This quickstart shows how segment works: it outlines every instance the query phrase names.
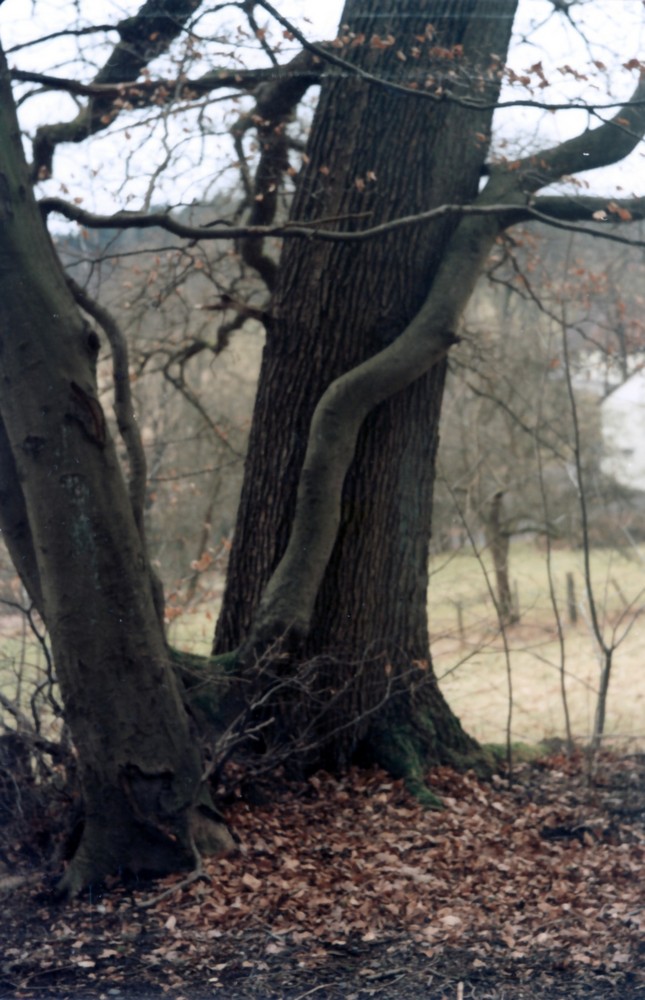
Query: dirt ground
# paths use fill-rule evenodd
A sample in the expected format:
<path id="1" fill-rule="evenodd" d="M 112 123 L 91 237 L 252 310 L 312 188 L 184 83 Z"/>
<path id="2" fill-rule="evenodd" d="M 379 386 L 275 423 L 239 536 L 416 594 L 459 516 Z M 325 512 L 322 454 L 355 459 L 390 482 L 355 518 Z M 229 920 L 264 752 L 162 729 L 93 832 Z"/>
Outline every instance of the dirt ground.
<path id="1" fill-rule="evenodd" d="M 443 812 L 424 812 L 399 784 L 380 771 L 355 771 L 341 781 L 322 774 L 301 785 L 271 787 L 272 804 L 252 806 L 241 798 L 232 776 L 226 810 L 241 847 L 234 857 L 205 862 L 202 877 L 103 886 L 70 905 L 55 905 L 48 891 L 54 873 L 27 868 L 20 842 L 4 848 L 10 864 L 0 878 L 0 998 L 51 1000 L 203 1000 L 219 997 L 236 1000 L 367 1000 L 373 998 L 445 1000 L 551 1000 L 569 998 L 645 998 L 645 755 L 601 756 L 592 771 L 582 753 L 571 758 L 559 751 L 544 760 L 516 766 L 513 784 L 501 777 L 488 784 L 441 767 L 430 775 L 431 786 L 444 798 Z"/>

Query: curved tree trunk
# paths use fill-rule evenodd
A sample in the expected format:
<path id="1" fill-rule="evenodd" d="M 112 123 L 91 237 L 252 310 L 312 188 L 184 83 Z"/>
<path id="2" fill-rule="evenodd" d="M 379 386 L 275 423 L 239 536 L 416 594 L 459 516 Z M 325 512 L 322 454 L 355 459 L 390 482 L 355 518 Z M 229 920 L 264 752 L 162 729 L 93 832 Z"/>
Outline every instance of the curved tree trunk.
<path id="1" fill-rule="evenodd" d="M 450 759 L 476 750 L 439 694 L 429 663 L 427 616 L 427 564 L 438 426 L 446 364 L 440 362 L 413 383 L 372 410 L 360 430 L 353 463 L 345 481 L 335 544 L 317 596 L 301 656 L 322 658 L 319 676 L 329 706 L 316 723 L 322 750 L 309 761 L 339 768 L 361 750 L 401 771 L 395 760 L 421 751 L 425 758 Z M 330 383 L 396 341 L 426 303 L 457 222 L 447 217 L 431 225 L 358 244 L 285 245 L 267 338 L 240 509 L 215 649 L 233 649 L 248 637 L 264 587 L 284 553 L 293 521 L 297 491 L 314 409 Z M 348 230 L 476 197 L 492 113 L 410 97 L 333 74 L 324 82 L 308 151 L 308 160 L 292 209 L 293 219 L 346 216 Z M 385 40 L 348 49 L 342 55 L 387 80 L 417 83 L 433 74 L 439 87 L 444 74 L 455 73 L 464 81 L 463 91 L 493 104 L 498 90 L 497 64 L 490 54 L 504 58 L 515 4 L 508 0 L 494 19 L 487 3 L 386 1 L 375 14 L 365 14 L 365 5 L 349 0 L 341 21 L 356 35 Z M 311 724 L 302 706 L 287 715 L 290 729 L 302 719 Z M 454 338 L 454 326 L 437 330 L 444 349 Z M 300 558 L 306 567 L 311 554 L 304 538 Z M 294 624 L 283 616 L 284 629 Z"/>
<path id="2" fill-rule="evenodd" d="M 68 723 L 76 747 L 85 806 L 85 825 L 80 845 L 60 888 L 73 894 L 87 884 L 120 869 L 168 871 L 194 863 L 196 824 L 202 794 L 200 757 L 180 695 L 154 604 L 150 567 L 97 395 L 94 366 L 100 342 L 76 308 L 31 192 L 4 57 L 0 56 L 0 462 L 13 479 L 3 482 L 0 511 L 3 529 L 8 529 L 15 563 L 49 630 Z M 210 833 L 228 843 L 225 832 L 213 823 Z"/>

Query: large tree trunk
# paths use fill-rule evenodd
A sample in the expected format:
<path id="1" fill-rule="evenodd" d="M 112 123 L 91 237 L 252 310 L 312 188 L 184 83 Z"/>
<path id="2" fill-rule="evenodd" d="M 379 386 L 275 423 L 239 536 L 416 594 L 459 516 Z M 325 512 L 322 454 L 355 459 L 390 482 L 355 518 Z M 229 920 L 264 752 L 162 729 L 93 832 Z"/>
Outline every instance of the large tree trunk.
<path id="1" fill-rule="evenodd" d="M 76 308 L 31 191 L 4 58 L 0 52 L 0 457 L 3 478 L 0 517 L 19 571 L 49 630 L 68 722 L 77 752 L 85 806 L 85 825 L 80 845 L 61 886 L 70 893 L 119 869 L 167 871 L 194 863 L 195 827 L 202 792 L 200 758 L 174 676 L 154 602 L 150 567 L 97 395 L 94 369 L 99 342 Z M 211 834 L 225 833 L 214 823 Z"/>
<path id="2" fill-rule="evenodd" d="M 375 409 L 364 423 L 344 489 L 340 525 L 301 657 L 320 658 L 319 682 L 325 689 L 329 706 L 316 723 L 321 750 L 308 761 L 340 768 L 358 753 L 410 774 L 410 760 L 451 760 L 477 752 L 439 693 L 429 662 L 427 615 L 427 566 L 436 447 L 446 363 L 442 363 Z M 284 245 L 263 361 L 243 491 L 215 650 L 233 649 L 246 639 L 264 587 L 285 549 L 293 521 L 296 493 L 314 408 L 330 382 L 393 342 L 422 308 L 457 222 L 446 217 L 432 224 L 359 244 Z M 312 131 L 307 164 L 292 208 L 292 218 L 345 217 L 348 231 L 446 203 L 467 202 L 476 198 L 492 113 L 398 94 L 342 74 L 325 79 Z M 454 73 L 465 82 L 459 92 L 493 104 L 498 90 L 497 64 L 490 54 L 505 58 L 515 2 L 508 0 L 493 19 L 487 2 L 385 0 L 372 15 L 356 0 L 348 1 L 341 21 L 357 36 L 395 38 L 395 44 L 348 47 L 343 56 L 391 81 L 423 83 L 431 74 L 440 86 L 445 73 Z M 291 729 L 312 723 L 302 705 L 286 715 Z"/>

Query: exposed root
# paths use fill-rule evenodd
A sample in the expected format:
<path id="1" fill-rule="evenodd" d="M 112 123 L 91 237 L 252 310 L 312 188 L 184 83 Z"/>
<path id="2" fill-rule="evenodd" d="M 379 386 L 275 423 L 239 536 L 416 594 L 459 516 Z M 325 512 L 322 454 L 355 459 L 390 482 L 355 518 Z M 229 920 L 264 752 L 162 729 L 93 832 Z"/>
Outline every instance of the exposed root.
<path id="1" fill-rule="evenodd" d="M 204 870 L 201 855 L 197 854 L 197 862 L 196 867 L 187 877 L 160 893 L 147 900 L 137 903 L 138 907 L 144 909 L 150 908 L 156 905 L 160 902 L 182 891 L 197 881 L 201 879 L 208 883 L 211 883 L 211 878 Z"/>

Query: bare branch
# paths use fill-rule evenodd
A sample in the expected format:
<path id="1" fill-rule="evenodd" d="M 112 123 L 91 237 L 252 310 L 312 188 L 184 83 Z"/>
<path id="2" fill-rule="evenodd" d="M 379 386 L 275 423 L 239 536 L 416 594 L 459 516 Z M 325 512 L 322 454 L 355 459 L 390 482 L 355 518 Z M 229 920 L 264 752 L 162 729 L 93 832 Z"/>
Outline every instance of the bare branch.
<path id="1" fill-rule="evenodd" d="M 523 217 L 517 217 L 514 222 L 535 220 L 555 228 L 606 240 L 628 246 L 641 248 L 645 247 L 645 239 L 631 239 L 609 231 L 603 228 L 597 228 L 591 229 L 585 226 L 563 221 L 543 213 L 535 208 L 528 206 Z M 620 220 L 624 223 L 628 220 Z"/>
<path id="2" fill-rule="evenodd" d="M 118 30 L 115 25 L 102 24 L 94 25 L 94 24 L 83 28 L 67 29 L 40 36 L 30 41 L 15 45 L 5 50 L 7 55 L 44 43 L 63 37 L 80 37 L 91 34 L 95 34 L 103 32 L 109 32 Z"/>
<path id="3" fill-rule="evenodd" d="M 522 98 L 499 102 L 487 102 L 459 96 L 445 89 L 439 93 L 426 89 L 421 89 L 413 83 L 409 84 L 399 84 L 373 74 L 355 65 L 339 55 L 327 45 L 311 42 L 290 20 L 285 17 L 267 0 L 256 0 L 257 4 L 267 10 L 301 45 L 326 63 L 345 71 L 347 75 L 359 78 L 389 91 L 423 99 L 438 103 L 453 103 L 463 107 L 478 111 L 489 110 L 501 110 L 522 107 L 534 108 L 551 112 L 569 110 L 583 110 L 595 113 L 622 107 L 622 102 L 602 102 L 593 104 L 583 101 L 555 102 L 545 102 L 527 98 Z M 645 98 L 641 98 L 635 103 L 645 107 Z M 505 16 L 501 12 L 495 16 Z"/>
<path id="4" fill-rule="evenodd" d="M 186 382 L 185 373 L 185 366 L 189 359 L 206 350 L 211 350 L 216 356 L 219 352 L 219 344 L 214 347 L 203 341 L 195 341 L 184 349 L 171 356 L 163 367 L 162 372 L 164 377 L 184 398 L 195 410 L 215 437 L 238 459 L 243 459 L 242 455 L 231 443 L 227 435 L 212 419 L 198 397 Z M 179 370 L 177 375 L 173 374 L 171 368 L 176 364 Z"/>
<path id="5" fill-rule="evenodd" d="M 495 407 L 505 412 L 516 425 L 525 433 L 543 447 L 548 450 L 556 457 L 562 461 L 566 461 L 566 456 L 559 452 L 553 444 L 547 441 L 540 435 L 538 424 L 531 426 L 506 402 L 493 392 L 488 392 L 478 387 L 466 378 L 466 384 L 471 392 L 477 397 L 484 399 L 494 404 Z"/>
<path id="6" fill-rule="evenodd" d="M 317 83 L 323 75 L 322 60 L 333 61 L 349 70 L 348 75 L 363 78 L 370 82 L 411 97 L 420 97 L 436 103 L 454 103 L 476 111 L 521 108 L 532 108 L 549 112 L 581 110 L 594 114 L 624 108 L 623 102 L 609 102 L 591 103 L 586 101 L 545 102 L 527 98 L 521 98 L 493 103 L 478 102 L 458 97 L 448 92 L 440 94 L 394 83 L 370 74 L 335 56 L 326 43 L 319 44 L 307 43 L 304 50 L 286 64 L 263 68 L 231 70 L 227 68 L 213 69 L 197 78 L 180 80 L 162 78 L 154 80 L 122 79 L 109 83 L 83 83 L 74 79 L 12 68 L 9 74 L 14 81 L 40 84 L 44 89 L 64 91 L 76 95 L 116 100 L 125 99 L 138 108 L 169 99 L 190 99 L 210 93 L 214 90 L 227 88 L 251 92 L 258 86 L 271 81 L 297 78 L 304 73 L 315 78 Z M 640 108 L 645 104 L 645 100 L 633 101 L 628 106 Z M 118 30 L 113 25 L 90 30 Z M 306 59 L 309 65 L 298 68 L 298 64 Z M 9 49 L 9 53 L 26 46 L 22 45 Z M 52 36 L 71 34 L 76 32 L 59 32 Z M 77 141 L 72 139 L 57 141 Z"/>
<path id="7" fill-rule="evenodd" d="M 446 100 L 478 110 L 489 110 L 497 107 L 496 103 L 478 102 L 456 96 L 444 91 L 439 93 L 429 90 L 420 90 L 415 82 L 408 84 L 399 84 L 373 74 L 359 66 L 340 56 L 330 47 L 311 42 L 291 21 L 286 18 L 267 0 L 257 0 L 258 5 L 268 11 L 303 47 L 328 64 L 343 70 L 350 76 L 358 78 L 394 93 L 399 93 L 408 96 L 416 96 L 431 100 L 435 103 L 442 103 Z M 503 5 L 496 15 L 499 18 L 507 17 L 512 19 L 514 14 L 514 5 L 510 4 L 506 10 Z"/>
<path id="8" fill-rule="evenodd" d="M 534 219 L 555 227 L 580 232 L 633 246 L 645 246 L 645 241 L 634 240 L 604 231 L 567 223 L 538 209 L 543 199 L 536 199 L 530 204 L 512 202 L 493 204 L 474 203 L 470 205 L 448 204 L 414 215 L 401 217 L 376 226 L 352 232 L 320 228 L 333 222 L 341 221 L 340 217 L 322 218 L 311 223 L 293 221 L 271 226 L 232 225 L 221 220 L 206 226 L 196 226 L 179 222 L 169 213 L 145 213 L 121 211 L 109 216 L 92 213 L 59 197 L 42 198 L 39 204 L 45 214 L 55 212 L 86 227 L 99 229 L 160 228 L 180 237 L 196 240 L 227 240 L 274 237 L 341 242 L 360 242 L 377 237 L 394 230 L 423 224 L 446 215 L 478 216 L 497 215 L 504 228 Z M 608 210 L 610 205 L 624 206 L 638 219 L 645 213 L 645 199 L 618 201 L 599 199 L 598 203 Z M 558 203 L 556 199 L 544 199 L 545 206 Z M 611 216 L 616 223 L 629 221 Z M 343 217 L 356 219 L 356 215 Z"/>
<path id="9" fill-rule="evenodd" d="M 38 129 L 34 142 L 32 177 L 38 179 L 51 175 L 55 147 L 62 142 L 79 142 L 109 126 L 124 106 L 141 107 L 177 99 L 186 100 L 223 88 L 252 91 L 259 85 L 279 77 L 296 79 L 304 72 L 310 79 L 307 86 L 321 75 L 323 65 L 330 64 L 350 75 L 395 92 L 430 99 L 435 103 L 450 102 L 478 111 L 495 108 L 534 107 L 550 111 L 584 109 L 596 114 L 619 107 L 620 111 L 613 121 L 616 127 L 629 106 L 638 117 L 645 115 L 645 91 L 634 96 L 628 107 L 614 102 L 593 104 L 578 101 L 554 103 L 523 99 L 497 103 L 470 99 L 445 90 L 440 93 L 418 88 L 415 83 L 399 84 L 367 72 L 339 55 L 327 44 L 313 44 L 266 0 L 257 1 L 303 45 L 304 50 L 288 66 L 245 71 L 213 70 L 194 81 L 168 80 L 136 82 L 142 67 L 166 48 L 180 32 L 196 6 L 196 0 L 182 0 L 169 8 L 166 0 L 147 0 L 137 14 L 120 22 L 111 29 L 119 32 L 121 39 L 92 83 L 84 84 L 74 80 L 19 70 L 12 70 L 12 78 L 90 98 L 89 102 L 72 121 L 49 124 Z M 307 68 L 296 70 L 293 63 L 306 62 Z M 590 163 L 573 169 L 590 169 Z M 559 171 L 555 168 L 556 175 L 573 170 Z M 562 145 L 563 153 L 570 154 Z"/>
<path id="10" fill-rule="evenodd" d="M 111 83 L 85 83 L 69 78 L 16 69 L 10 71 L 11 78 L 16 81 L 39 84 L 44 89 L 67 92 L 74 95 L 124 101 L 137 108 L 147 107 L 152 103 L 159 104 L 178 99 L 189 100 L 209 93 L 214 90 L 227 88 L 251 92 L 262 84 L 300 78 L 303 74 L 311 77 L 313 83 L 320 77 L 313 64 L 306 69 L 302 54 L 289 63 L 279 67 L 238 70 L 214 69 L 194 79 L 177 79 L 161 78 L 153 80 L 121 80 Z M 100 123 L 105 127 L 114 120 L 116 108 L 111 107 L 110 123 Z"/>
<path id="11" fill-rule="evenodd" d="M 95 84 L 117 84 L 124 80 L 136 79 L 144 66 L 167 49 L 170 44 L 181 32 L 198 5 L 199 0 L 146 0 L 133 17 L 125 18 L 115 26 L 121 38 L 94 80 Z M 72 121 L 42 126 L 38 129 L 33 145 L 32 180 L 51 175 L 54 151 L 58 142 L 77 142 L 107 127 L 115 115 L 112 99 L 104 96 L 93 97 Z"/>
<path id="12" fill-rule="evenodd" d="M 261 30 L 254 15 L 255 0 L 246 0 L 243 6 L 249 24 L 256 38 L 258 39 L 263 50 L 271 62 L 276 66 L 278 65 L 277 59 L 271 46 Z"/>
<path id="13" fill-rule="evenodd" d="M 112 354 L 112 372 L 114 392 L 114 407 L 118 428 L 126 449 L 129 461 L 130 473 L 128 486 L 132 510 L 140 535 L 144 541 L 144 522 L 143 517 L 147 477 L 146 458 L 135 414 L 130 386 L 127 342 L 118 324 L 109 311 L 95 300 L 72 277 L 67 277 L 67 283 L 80 307 L 100 324 L 108 339 Z"/>
<path id="14" fill-rule="evenodd" d="M 615 222 L 636 221 L 645 219 L 645 198 L 616 199 L 587 196 L 566 196 L 544 196 L 534 199 L 531 203 L 531 207 L 542 215 L 561 221 Z"/>
<path id="15" fill-rule="evenodd" d="M 259 88 L 254 109 L 240 118 L 232 130 L 250 206 L 248 224 L 252 226 L 269 225 L 274 221 L 285 176 L 290 167 L 288 155 L 289 145 L 287 126 L 307 89 L 318 80 L 318 76 L 306 71 L 313 65 L 312 55 L 305 50 L 291 62 L 292 72 L 289 76 L 265 84 Z M 278 265 L 264 250 L 262 242 L 243 238 L 239 244 L 243 261 L 257 271 L 271 292 L 275 286 Z M 248 175 L 241 136 L 250 128 L 256 129 L 261 153 L 253 182 Z M 303 67 L 299 74 L 292 73 L 295 66 Z"/>
<path id="16" fill-rule="evenodd" d="M 629 101 L 624 104 L 614 116 L 596 129 L 586 130 L 573 138 L 553 147 L 536 153 L 510 164 L 491 167 L 491 175 L 509 169 L 516 173 L 519 187 L 525 192 L 533 192 L 565 176 L 617 163 L 630 154 L 642 139 L 645 132 L 645 73 L 643 73 Z"/>

